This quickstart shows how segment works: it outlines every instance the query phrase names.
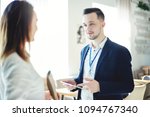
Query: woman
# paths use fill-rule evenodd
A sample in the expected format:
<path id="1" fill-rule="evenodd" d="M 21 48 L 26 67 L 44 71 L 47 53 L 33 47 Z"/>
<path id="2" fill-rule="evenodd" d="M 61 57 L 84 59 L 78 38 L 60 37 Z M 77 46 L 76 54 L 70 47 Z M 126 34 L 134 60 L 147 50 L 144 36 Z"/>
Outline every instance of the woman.
<path id="1" fill-rule="evenodd" d="M 37 73 L 30 62 L 30 57 L 25 48 L 25 44 L 30 42 L 34 40 L 34 35 L 37 29 L 36 22 L 37 22 L 37 18 L 35 13 L 33 9 L 33 6 L 26 1 L 22 1 L 16 0 L 12 2 L 6 7 L 1 19 L 0 30 L 1 49 L 0 58 L 1 56 L 1 79 L 0 98 L 3 99 L 39 99 L 45 99 L 50 98 L 50 94 L 49 97 L 44 91 L 44 82 L 43 80 Z"/>

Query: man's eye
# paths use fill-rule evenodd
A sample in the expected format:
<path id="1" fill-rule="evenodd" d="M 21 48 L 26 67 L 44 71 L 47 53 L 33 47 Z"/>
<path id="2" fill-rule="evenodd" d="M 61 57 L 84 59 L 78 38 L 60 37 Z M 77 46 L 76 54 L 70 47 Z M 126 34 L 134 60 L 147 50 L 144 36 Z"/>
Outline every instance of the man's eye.
<path id="1" fill-rule="evenodd" d="M 96 24 L 91 23 L 90 26 L 94 25 Z"/>

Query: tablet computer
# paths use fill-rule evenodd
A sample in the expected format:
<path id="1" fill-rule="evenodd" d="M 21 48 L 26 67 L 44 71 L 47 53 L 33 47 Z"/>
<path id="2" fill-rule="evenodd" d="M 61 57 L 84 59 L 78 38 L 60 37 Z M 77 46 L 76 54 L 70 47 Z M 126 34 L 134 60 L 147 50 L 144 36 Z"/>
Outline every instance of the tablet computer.
<path id="1" fill-rule="evenodd" d="M 60 81 L 63 85 L 68 86 L 73 86 L 75 88 L 79 89 L 83 89 L 83 87 L 81 86 L 72 85 L 72 84 L 62 81 Z"/>

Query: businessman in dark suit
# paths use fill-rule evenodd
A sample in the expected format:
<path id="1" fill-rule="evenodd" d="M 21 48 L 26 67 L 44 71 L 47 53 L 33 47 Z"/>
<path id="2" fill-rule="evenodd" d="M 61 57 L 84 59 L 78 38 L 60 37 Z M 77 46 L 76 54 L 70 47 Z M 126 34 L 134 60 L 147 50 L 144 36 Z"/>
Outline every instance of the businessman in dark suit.
<path id="1" fill-rule="evenodd" d="M 78 86 L 83 86 L 83 90 L 79 89 L 79 92 L 78 99 L 87 100 L 119 100 L 123 99 L 124 95 L 125 95 L 132 91 L 134 87 L 132 72 L 131 67 L 131 56 L 127 48 L 124 47 L 111 41 L 109 38 L 104 35 L 104 31 L 103 29 L 105 25 L 105 17 L 103 13 L 100 9 L 96 8 L 86 8 L 85 10 L 84 8 L 83 19 L 83 26 L 86 34 L 90 41 L 90 43 L 82 49 L 81 54 L 81 59 L 79 77 L 74 80 L 70 80 L 64 81 L 73 85 L 74 85 L 74 86 L 68 86 L 68 88 L 73 89 L 76 84 Z"/>

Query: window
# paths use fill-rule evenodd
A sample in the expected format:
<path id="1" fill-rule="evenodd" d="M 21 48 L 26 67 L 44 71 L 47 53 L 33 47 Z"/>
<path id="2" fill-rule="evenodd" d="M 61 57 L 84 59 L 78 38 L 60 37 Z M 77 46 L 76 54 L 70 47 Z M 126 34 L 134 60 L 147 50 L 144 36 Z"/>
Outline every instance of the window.
<path id="1" fill-rule="evenodd" d="M 117 7 L 113 7 L 104 5 L 97 3 L 93 3 L 92 6 L 95 7 L 99 8 L 104 12 L 105 16 L 105 20 L 106 24 L 104 29 L 106 36 L 110 38 L 113 41 L 126 47 L 130 50 L 130 26 L 128 21 L 124 18 L 124 20 L 121 19 L 123 18 L 119 18 L 118 14 Z"/>

